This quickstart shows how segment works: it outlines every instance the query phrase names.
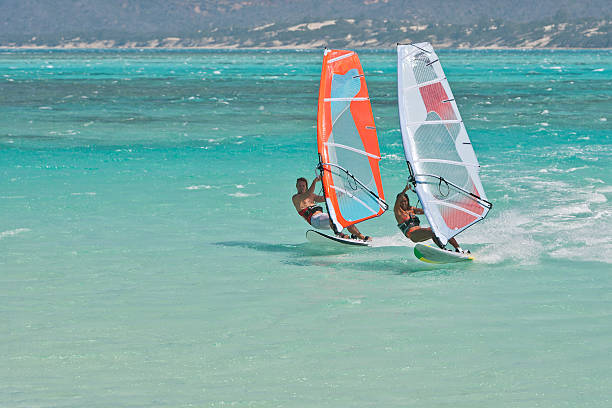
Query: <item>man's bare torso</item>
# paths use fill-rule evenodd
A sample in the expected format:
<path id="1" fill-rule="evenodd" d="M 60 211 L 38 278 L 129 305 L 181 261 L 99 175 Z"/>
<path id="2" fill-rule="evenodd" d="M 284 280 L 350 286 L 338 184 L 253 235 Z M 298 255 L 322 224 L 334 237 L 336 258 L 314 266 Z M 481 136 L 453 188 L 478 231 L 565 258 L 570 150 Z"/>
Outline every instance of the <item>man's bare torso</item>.
<path id="1" fill-rule="evenodd" d="M 302 210 L 315 204 L 318 201 L 314 201 L 320 196 L 306 192 L 301 194 L 295 194 L 292 198 L 293 203 L 295 207 L 298 212 Z"/>

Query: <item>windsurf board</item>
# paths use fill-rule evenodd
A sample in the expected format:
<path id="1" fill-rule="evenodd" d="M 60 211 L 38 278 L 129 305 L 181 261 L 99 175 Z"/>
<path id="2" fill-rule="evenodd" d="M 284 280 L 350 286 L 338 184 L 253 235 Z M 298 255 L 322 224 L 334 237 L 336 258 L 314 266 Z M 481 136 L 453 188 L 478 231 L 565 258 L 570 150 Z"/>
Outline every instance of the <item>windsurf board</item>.
<path id="1" fill-rule="evenodd" d="M 371 241 L 365 242 L 360 240 L 350 239 L 346 239 L 335 236 L 328 235 L 318 231 L 312 230 L 307 230 L 306 234 L 306 238 L 312 243 L 323 245 L 327 245 L 334 244 L 344 246 L 366 247 L 371 246 Z"/>
<path id="2" fill-rule="evenodd" d="M 442 249 L 425 244 L 417 243 L 414 248 L 414 254 L 420 261 L 431 263 L 453 263 L 471 261 L 475 258 L 470 254 L 460 253 Z"/>

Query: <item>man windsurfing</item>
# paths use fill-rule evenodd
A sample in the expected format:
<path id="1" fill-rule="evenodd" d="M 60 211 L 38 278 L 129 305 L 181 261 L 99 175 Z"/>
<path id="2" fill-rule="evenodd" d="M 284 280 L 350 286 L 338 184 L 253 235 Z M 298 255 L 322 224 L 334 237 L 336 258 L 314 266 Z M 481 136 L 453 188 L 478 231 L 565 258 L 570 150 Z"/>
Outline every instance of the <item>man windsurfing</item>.
<path id="1" fill-rule="evenodd" d="M 297 193 L 292 198 L 293 203 L 300 216 L 301 216 L 312 226 L 317 229 L 332 229 L 331 225 L 331 221 L 328 214 L 324 212 L 322 207 L 315 204 L 320 203 L 325 201 L 324 197 L 314 193 L 315 189 L 316 183 L 321 180 L 321 176 L 317 176 L 309 187 L 305 178 L 301 177 L 297 179 L 296 184 Z M 347 227 L 352 239 L 358 239 L 364 241 L 369 241 L 372 239 L 368 236 L 364 236 L 354 224 Z M 340 232 L 336 236 L 346 239 L 350 237 Z"/>
<path id="2" fill-rule="evenodd" d="M 424 214 L 423 209 L 411 206 L 406 191 L 413 189 L 409 182 L 404 189 L 397 196 L 394 208 L 394 212 L 399 228 L 406 237 L 416 243 L 432 239 L 440 248 L 444 249 L 430 227 L 424 228 L 420 226 L 420 221 L 416 214 Z M 447 241 L 455 248 L 455 252 L 464 253 L 470 253 L 470 251 L 463 251 L 455 239 L 456 238 L 452 238 Z"/>

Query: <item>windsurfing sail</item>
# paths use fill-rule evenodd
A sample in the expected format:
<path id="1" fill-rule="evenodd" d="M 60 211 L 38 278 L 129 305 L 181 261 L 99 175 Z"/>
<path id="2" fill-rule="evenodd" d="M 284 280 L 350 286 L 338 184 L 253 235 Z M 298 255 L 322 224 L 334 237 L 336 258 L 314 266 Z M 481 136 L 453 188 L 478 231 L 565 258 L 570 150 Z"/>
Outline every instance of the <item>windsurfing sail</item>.
<path id="1" fill-rule="evenodd" d="M 492 205 L 487 199 L 479 175 L 479 165 L 463 122 L 438 57 L 429 43 L 397 45 L 398 63 L 398 101 L 402 136 L 405 155 L 413 183 L 433 232 L 443 245 L 451 238 L 486 216 Z"/>
<path id="2" fill-rule="evenodd" d="M 364 75 L 358 56 L 355 52 L 343 50 L 326 50 L 324 54 L 318 101 L 317 141 L 324 194 L 329 215 L 337 232 L 348 226 L 382 214 L 389 207 L 385 204 L 379 166 L 380 154 L 376 130 Z"/>

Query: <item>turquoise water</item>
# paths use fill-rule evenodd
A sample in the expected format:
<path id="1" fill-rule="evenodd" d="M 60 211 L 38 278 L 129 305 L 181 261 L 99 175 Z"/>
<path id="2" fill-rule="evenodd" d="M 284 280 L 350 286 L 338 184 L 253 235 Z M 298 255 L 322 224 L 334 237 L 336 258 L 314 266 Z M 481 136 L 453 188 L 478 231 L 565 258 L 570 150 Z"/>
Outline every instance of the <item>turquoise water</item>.
<path id="1" fill-rule="evenodd" d="M 337 407 L 341 406 L 398 407 L 609 407 L 612 357 L 612 148 L 610 126 L 612 107 L 612 51 L 439 51 L 441 59 L 482 167 L 482 181 L 494 207 L 487 219 L 457 237 L 461 245 L 474 251 L 477 261 L 469 265 L 431 266 L 414 259 L 411 244 L 401 236 L 391 211 L 359 227 L 385 246 L 347 252 L 324 252 L 305 241 L 306 224 L 297 215 L 290 202 L 297 176 L 314 177 L 316 104 L 322 52 L 206 51 L 165 52 L 1 51 L 0 62 L 0 399 L 5 407 Z M 390 203 L 407 178 L 398 125 L 395 55 L 390 51 L 360 51 L 381 144 L 383 185 Z"/>

